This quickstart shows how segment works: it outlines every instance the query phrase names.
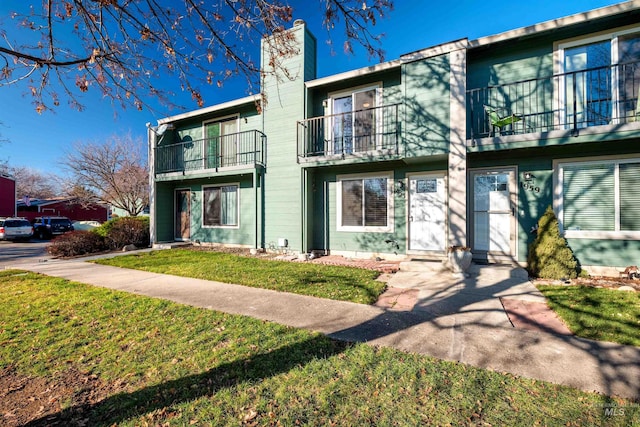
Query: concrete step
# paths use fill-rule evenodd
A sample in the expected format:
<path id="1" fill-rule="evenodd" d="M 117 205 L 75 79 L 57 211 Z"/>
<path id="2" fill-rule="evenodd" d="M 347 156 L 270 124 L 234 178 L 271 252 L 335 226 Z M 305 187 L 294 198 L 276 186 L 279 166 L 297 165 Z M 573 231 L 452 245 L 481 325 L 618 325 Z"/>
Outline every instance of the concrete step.
<path id="1" fill-rule="evenodd" d="M 439 271 L 443 269 L 443 265 L 441 260 L 417 260 L 413 259 L 409 261 L 404 261 L 400 263 L 400 271 L 405 272 L 434 272 Z"/>
<path id="2" fill-rule="evenodd" d="M 166 249 L 172 249 L 178 247 L 191 245 L 193 243 L 189 242 L 160 242 L 152 244 L 152 248 L 155 249 L 163 250 Z"/>

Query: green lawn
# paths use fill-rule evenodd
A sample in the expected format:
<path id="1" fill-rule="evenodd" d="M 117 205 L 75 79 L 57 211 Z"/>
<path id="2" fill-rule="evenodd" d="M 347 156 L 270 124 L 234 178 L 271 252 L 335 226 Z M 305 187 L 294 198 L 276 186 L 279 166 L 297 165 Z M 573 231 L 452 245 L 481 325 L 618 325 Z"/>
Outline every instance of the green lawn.
<path id="1" fill-rule="evenodd" d="M 547 299 L 549 305 L 563 320 L 575 335 L 595 340 L 608 341 L 631 345 L 640 346 L 640 294 L 635 292 L 580 286 L 539 285 L 538 288 Z"/>
<path id="2" fill-rule="evenodd" d="M 268 260 L 216 252 L 197 251 L 181 249 L 174 249 L 111 258 L 96 261 L 97 263 L 114 266 L 209 280 L 288 292 L 310 296 L 368 304 L 374 303 L 385 288 L 385 284 L 375 279 L 380 273 L 358 268 L 320 265 L 316 264 Z"/>
<path id="3" fill-rule="evenodd" d="M 230 315 L 18 271 L 0 271 L 0 370 L 11 366 L 18 374 L 55 381 L 71 370 L 96 377 L 107 392 L 101 399 L 78 401 L 81 391 L 60 397 L 64 410 L 35 424 L 67 425 L 80 420 L 83 425 L 97 426 L 124 425 L 284 425 L 499 425 L 520 426 L 543 425 L 631 425 L 640 415 L 631 402 L 504 374 L 389 349 L 334 341 L 321 335 L 240 316 Z M 622 416 L 606 416 L 603 407 L 611 404 L 624 408 Z M 0 424 L 5 409 L 0 398 Z"/>

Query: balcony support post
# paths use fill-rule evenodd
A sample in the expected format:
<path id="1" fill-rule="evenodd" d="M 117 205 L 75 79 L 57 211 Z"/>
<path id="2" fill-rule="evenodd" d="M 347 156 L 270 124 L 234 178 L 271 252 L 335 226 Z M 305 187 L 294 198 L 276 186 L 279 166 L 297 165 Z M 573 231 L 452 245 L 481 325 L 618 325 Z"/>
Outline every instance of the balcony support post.
<path id="1" fill-rule="evenodd" d="M 449 208 L 448 225 L 448 246 L 467 246 L 467 179 L 466 116 L 466 47 L 449 53 L 450 67 L 450 137 L 448 164 L 448 204 Z"/>

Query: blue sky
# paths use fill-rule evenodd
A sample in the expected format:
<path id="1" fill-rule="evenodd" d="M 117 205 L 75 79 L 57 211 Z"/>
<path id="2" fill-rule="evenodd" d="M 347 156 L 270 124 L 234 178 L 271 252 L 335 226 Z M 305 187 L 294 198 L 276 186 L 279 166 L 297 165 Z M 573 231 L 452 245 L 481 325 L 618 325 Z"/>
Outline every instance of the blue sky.
<path id="1" fill-rule="evenodd" d="M 0 159 L 9 161 L 9 166 L 27 166 L 45 173 L 61 173 L 59 162 L 76 141 L 102 141 L 114 135 L 130 134 L 135 137 L 146 138 L 145 124 L 180 112 L 159 107 L 157 112 L 138 111 L 133 108 L 121 109 L 91 90 L 81 98 L 86 108 L 83 112 L 72 111 L 63 101 L 56 111 L 40 114 L 36 113 L 26 86 L 0 87 L 0 135 L 11 142 L 0 145 Z M 454 2 L 415 0 L 396 0 L 394 9 L 387 18 L 380 21 L 372 31 L 384 33 L 383 44 L 387 60 L 396 59 L 402 54 L 465 37 L 473 39 L 617 3 L 616 1 L 593 0 L 531 0 L 523 2 L 503 1 L 484 2 L 468 0 Z M 318 78 L 374 64 L 362 50 L 356 50 L 355 55 L 346 56 L 341 49 L 343 39 L 338 31 L 332 35 L 336 53 L 333 57 L 326 42 L 327 33 L 321 26 L 319 8 L 312 0 L 290 0 L 296 18 L 304 19 L 318 40 Z M 206 106 L 246 96 L 246 83 L 241 78 L 236 81 L 229 81 L 221 88 L 211 86 L 202 90 Z M 8 18 L 11 11 L 24 4 L 26 0 L 1 0 L 0 5 L 0 31 L 16 23 Z M 190 109 L 197 108 L 188 94 L 182 93 L 177 85 L 171 89 L 179 96 L 179 103 Z M 40 0 L 31 2 L 36 7 L 40 7 Z M 164 81 L 164 85 L 171 87 L 173 81 Z"/>

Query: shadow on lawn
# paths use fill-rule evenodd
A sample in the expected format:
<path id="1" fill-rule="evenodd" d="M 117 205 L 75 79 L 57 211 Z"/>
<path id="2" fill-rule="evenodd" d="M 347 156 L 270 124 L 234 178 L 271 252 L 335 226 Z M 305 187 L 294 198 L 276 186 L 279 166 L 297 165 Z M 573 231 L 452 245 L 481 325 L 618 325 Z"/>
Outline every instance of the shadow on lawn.
<path id="1" fill-rule="evenodd" d="M 297 366 L 306 364 L 316 359 L 326 358 L 344 351 L 351 344 L 332 340 L 323 336 L 317 337 L 248 358 L 239 360 L 221 365 L 202 373 L 183 377 L 128 393 L 118 393 L 96 403 L 72 406 L 60 412 L 31 421 L 25 426 L 80 425 L 113 425 L 134 417 L 138 417 L 169 406 L 206 396 L 211 396 L 220 390 L 247 382 L 252 383 L 286 372 Z"/>

